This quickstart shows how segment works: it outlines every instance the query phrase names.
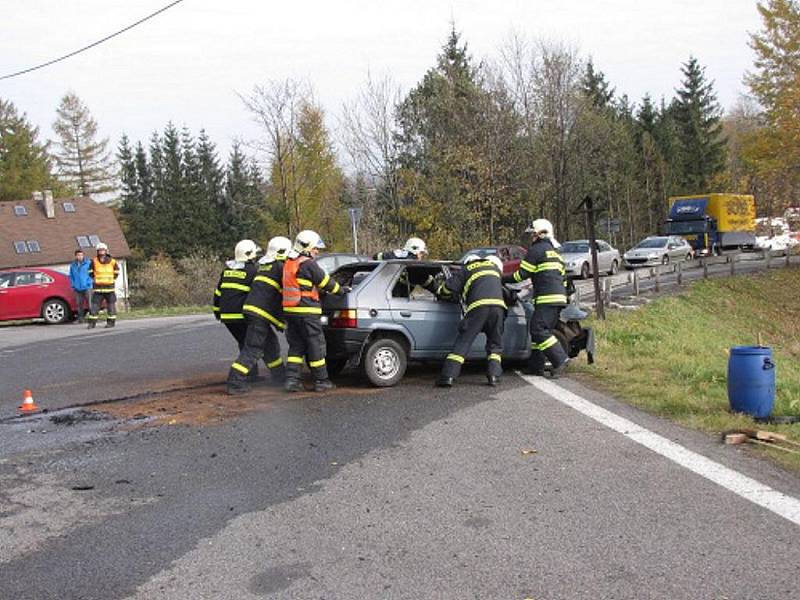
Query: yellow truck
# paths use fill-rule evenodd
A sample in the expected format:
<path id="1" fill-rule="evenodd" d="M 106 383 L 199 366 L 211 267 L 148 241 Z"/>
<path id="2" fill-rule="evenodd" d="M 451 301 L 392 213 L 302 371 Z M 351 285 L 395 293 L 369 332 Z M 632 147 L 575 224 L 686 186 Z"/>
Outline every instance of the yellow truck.
<path id="1" fill-rule="evenodd" d="M 664 229 L 666 234 L 683 236 L 695 250 L 696 255 L 718 254 L 725 250 L 741 249 L 750 250 L 754 248 L 756 243 L 755 230 L 755 203 L 752 195 L 746 195 L 721 193 L 672 197 L 668 198 L 669 212 Z"/>

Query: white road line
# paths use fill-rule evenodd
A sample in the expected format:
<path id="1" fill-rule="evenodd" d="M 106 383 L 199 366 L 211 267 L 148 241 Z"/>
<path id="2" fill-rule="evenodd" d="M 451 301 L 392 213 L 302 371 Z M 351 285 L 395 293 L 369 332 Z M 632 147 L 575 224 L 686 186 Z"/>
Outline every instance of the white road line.
<path id="1" fill-rule="evenodd" d="M 754 503 L 767 509 L 800 526 L 800 500 L 787 495 L 690 450 L 607 410 L 575 394 L 553 382 L 541 377 L 521 375 L 527 382 L 553 398 L 672 461 Z"/>

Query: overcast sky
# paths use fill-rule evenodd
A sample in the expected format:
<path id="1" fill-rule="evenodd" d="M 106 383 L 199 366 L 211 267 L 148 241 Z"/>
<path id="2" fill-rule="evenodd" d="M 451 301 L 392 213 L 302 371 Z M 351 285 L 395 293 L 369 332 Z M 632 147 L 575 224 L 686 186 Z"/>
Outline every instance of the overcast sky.
<path id="1" fill-rule="evenodd" d="M 742 76 L 753 64 L 747 34 L 761 28 L 755 0 L 480 0 L 299 0 L 278 2 L 267 0 L 185 0 L 159 16 L 98 47 L 53 66 L 0 83 L 0 98 L 13 101 L 49 138 L 56 105 L 67 90 L 73 90 L 85 101 L 114 146 L 124 131 L 134 140 L 145 140 L 169 121 L 196 131 L 204 127 L 225 153 L 235 138 L 251 138 L 256 132 L 235 92 L 248 92 L 255 84 L 288 77 L 310 80 L 333 125 L 342 103 L 352 97 L 369 72 L 392 75 L 405 90 L 414 85 L 433 64 L 453 20 L 475 58 L 492 57 L 512 31 L 525 36 L 566 42 L 575 46 L 582 55 L 591 55 L 616 89 L 637 100 L 648 91 L 656 98 L 672 95 L 680 80 L 680 64 L 694 54 L 714 81 L 721 105 L 729 109 L 743 91 Z M 40 63 L 97 40 L 168 4 L 170 0 L 0 0 L 0 76 Z"/>

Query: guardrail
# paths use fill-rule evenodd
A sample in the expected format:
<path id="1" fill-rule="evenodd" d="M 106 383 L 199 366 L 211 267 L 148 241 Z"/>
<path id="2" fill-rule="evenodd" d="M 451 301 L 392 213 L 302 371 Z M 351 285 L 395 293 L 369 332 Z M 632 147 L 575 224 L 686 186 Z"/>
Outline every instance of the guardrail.
<path id="1" fill-rule="evenodd" d="M 791 266 L 792 256 L 797 256 L 793 249 L 781 250 L 771 250 L 765 249 L 747 253 L 741 252 L 730 253 L 719 256 L 703 257 L 689 261 L 682 261 L 650 267 L 638 267 L 628 272 L 602 277 L 600 281 L 600 287 L 604 302 L 608 302 L 617 290 L 631 287 L 632 295 L 637 296 L 641 294 L 641 282 L 646 281 L 653 281 L 652 288 L 656 293 L 660 292 L 666 276 L 675 274 L 675 284 L 682 285 L 686 275 L 702 271 L 702 278 L 707 278 L 712 275 L 736 275 L 738 265 L 748 263 L 752 265 L 763 261 L 763 271 L 776 266 Z M 580 303 L 583 298 L 588 302 L 594 302 L 594 289 L 591 279 L 580 283 L 576 282 L 576 291 L 574 301 Z M 710 274 L 709 268 L 720 265 L 729 265 L 729 270 Z M 759 270 L 751 268 L 747 272 Z"/>

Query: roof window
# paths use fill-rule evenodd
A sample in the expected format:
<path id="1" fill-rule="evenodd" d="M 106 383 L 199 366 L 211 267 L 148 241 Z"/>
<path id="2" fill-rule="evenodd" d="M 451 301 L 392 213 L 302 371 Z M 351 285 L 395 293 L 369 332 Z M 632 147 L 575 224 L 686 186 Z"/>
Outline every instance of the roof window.
<path id="1" fill-rule="evenodd" d="M 39 243 L 38 240 L 28 240 L 27 243 L 27 247 L 29 252 L 33 253 L 37 253 L 41 251 L 41 248 Z"/>
<path id="2" fill-rule="evenodd" d="M 76 208 L 73 202 L 64 202 L 63 204 L 63 208 L 65 213 L 74 213 L 76 212 Z"/>
<path id="3" fill-rule="evenodd" d="M 29 251 L 27 245 L 25 241 L 15 241 L 14 244 L 15 253 L 20 254 L 28 253 Z"/>
<path id="4" fill-rule="evenodd" d="M 25 216 L 28 214 L 27 209 L 25 206 L 19 205 L 15 205 L 14 208 L 14 212 L 16 216 Z"/>

